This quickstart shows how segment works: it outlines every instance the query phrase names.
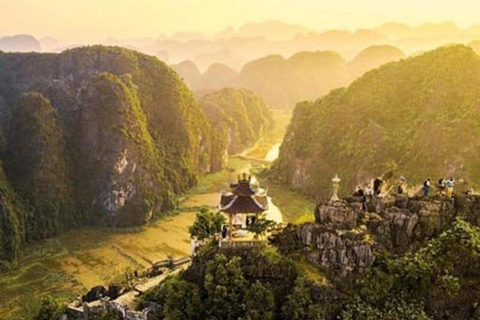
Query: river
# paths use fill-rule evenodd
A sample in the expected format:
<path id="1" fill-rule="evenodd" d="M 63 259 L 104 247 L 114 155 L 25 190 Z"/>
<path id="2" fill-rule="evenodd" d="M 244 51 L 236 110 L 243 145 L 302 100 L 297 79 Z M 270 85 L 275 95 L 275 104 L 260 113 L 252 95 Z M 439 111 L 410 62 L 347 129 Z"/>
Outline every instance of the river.
<path id="1" fill-rule="evenodd" d="M 73 230 L 28 248 L 24 252 L 17 269 L 7 274 L 0 275 L 0 319 L 19 319 L 32 310 L 25 310 L 21 305 L 35 305 L 41 297 L 50 294 L 71 298 L 84 292 L 95 285 L 109 283 L 124 275 L 125 270 L 136 270 L 146 268 L 156 261 L 164 259 L 169 256 L 180 257 L 190 255 L 190 244 L 188 228 L 195 220 L 195 213 L 199 207 L 205 205 L 214 210 L 218 207 L 221 191 L 232 181 L 236 180 L 237 175 L 250 170 L 255 159 L 232 158 L 229 162 L 229 169 L 204 177 L 182 203 L 182 213 L 163 218 L 144 227 L 124 230 L 98 229 L 94 228 Z M 267 219 L 280 223 L 286 220 L 280 209 L 273 203 L 272 198 L 268 197 Z M 280 144 L 275 144 L 268 152 L 263 160 L 273 161 L 277 158 Z"/>
<path id="2" fill-rule="evenodd" d="M 280 149 L 281 143 L 276 143 L 267 153 L 265 157 L 265 160 L 271 162 L 275 161 L 278 158 Z"/>

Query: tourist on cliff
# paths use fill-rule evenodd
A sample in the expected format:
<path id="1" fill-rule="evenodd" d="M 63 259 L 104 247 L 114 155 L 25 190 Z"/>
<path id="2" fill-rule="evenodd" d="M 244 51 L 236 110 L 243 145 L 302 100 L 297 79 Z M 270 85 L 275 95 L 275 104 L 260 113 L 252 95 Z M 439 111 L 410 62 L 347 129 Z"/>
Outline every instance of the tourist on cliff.
<path id="1" fill-rule="evenodd" d="M 362 197 L 364 196 L 364 192 L 362 188 L 359 186 L 357 186 L 356 190 L 353 195 L 355 197 Z"/>
<path id="2" fill-rule="evenodd" d="M 445 179 L 444 178 L 440 178 L 438 182 L 438 190 L 440 191 L 438 191 L 440 195 L 444 194 L 446 187 L 445 183 Z"/>
<path id="3" fill-rule="evenodd" d="M 453 189 L 455 184 L 455 181 L 453 177 L 451 177 L 446 183 L 446 193 L 448 197 L 451 197 L 453 193 Z"/>
<path id="4" fill-rule="evenodd" d="M 365 189 L 365 195 L 369 197 L 371 197 L 373 195 L 373 191 L 371 187 L 369 186 L 371 185 L 367 185 Z"/>
<path id="5" fill-rule="evenodd" d="M 373 183 L 374 194 L 375 196 L 379 196 L 381 192 L 381 187 L 383 183 L 383 182 L 380 178 L 376 178 Z"/>
<path id="6" fill-rule="evenodd" d="M 423 182 L 423 186 L 422 188 L 424 196 L 424 197 L 428 197 L 430 187 L 430 183 L 431 179 L 429 178 Z"/>
<path id="7" fill-rule="evenodd" d="M 401 178 L 400 176 L 399 183 L 397 189 L 397 195 L 403 195 L 406 191 L 406 178 L 402 176 Z"/>

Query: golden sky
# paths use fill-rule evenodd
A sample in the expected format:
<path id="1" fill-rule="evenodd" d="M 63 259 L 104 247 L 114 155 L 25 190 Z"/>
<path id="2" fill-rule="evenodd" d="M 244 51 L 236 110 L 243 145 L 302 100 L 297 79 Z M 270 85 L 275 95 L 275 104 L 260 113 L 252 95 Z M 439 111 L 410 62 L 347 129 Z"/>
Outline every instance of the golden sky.
<path id="1" fill-rule="evenodd" d="M 415 26 L 424 22 L 453 21 L 463 28 L 480 22 L 480 1 L 476 0 L 342 0 L 0 0 L 0 36 L 22 33 L 27 33 L 40 37 L 48 35 L 62 39 L 74 39 L 80 41 L 98 41 L 110 36 L 118 38 L 137 37 L 156 37 L 162 34 L 170 34 L 181 31 L 197 31 L 211 34 L 230 26 L 238 27 L 248 22 L 259 22 L 269 20 L 279 20 L 321 30 L 335 28 L 339 28 L 352 30 L 363 27 L 372 27 L 388 21 L 404 22 Z"/>

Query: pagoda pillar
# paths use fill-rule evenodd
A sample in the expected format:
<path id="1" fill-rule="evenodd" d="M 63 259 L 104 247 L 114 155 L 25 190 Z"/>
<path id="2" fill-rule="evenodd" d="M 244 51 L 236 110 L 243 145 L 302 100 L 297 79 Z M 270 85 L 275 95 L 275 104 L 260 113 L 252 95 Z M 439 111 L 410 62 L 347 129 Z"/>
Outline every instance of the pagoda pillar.
<path id="1" fill-rule="evenodd" d="M 229 213 L 229 228 L 228 232 L 229 240 L 232 240 L 233 238 L 233 214 L 231 213 Z"/>

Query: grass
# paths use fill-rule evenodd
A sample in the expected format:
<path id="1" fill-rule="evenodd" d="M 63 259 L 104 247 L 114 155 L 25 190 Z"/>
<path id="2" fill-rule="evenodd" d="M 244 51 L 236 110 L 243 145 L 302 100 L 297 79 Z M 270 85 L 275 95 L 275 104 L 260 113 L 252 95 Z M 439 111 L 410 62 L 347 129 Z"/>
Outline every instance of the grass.
<path id="1" fill-rule="evenodd" d="M 327 286 L 329 283 L 327 278 L 319 269 L 309 262 L 307 261 L 303 255 L 301 255 L 296 259 L 295 260 L 301 274 L 309 281 L 313 282 L 315 284 L 322 286 Z"/>
<path id="2" fill-rule="evenodd" d="M 268 193 L 272 198 L 273 203 L 279 208 L 283 216 L 284 222 L 297 224 L 314 221 L 314 208 L 315 204 L 314 201 L 296 192 L 287 189 L 283 186 L 270 183 L 268 186 Z"/>

